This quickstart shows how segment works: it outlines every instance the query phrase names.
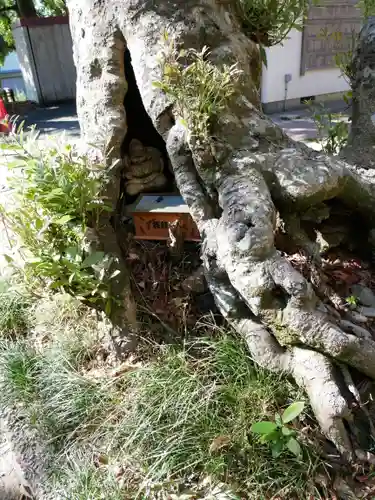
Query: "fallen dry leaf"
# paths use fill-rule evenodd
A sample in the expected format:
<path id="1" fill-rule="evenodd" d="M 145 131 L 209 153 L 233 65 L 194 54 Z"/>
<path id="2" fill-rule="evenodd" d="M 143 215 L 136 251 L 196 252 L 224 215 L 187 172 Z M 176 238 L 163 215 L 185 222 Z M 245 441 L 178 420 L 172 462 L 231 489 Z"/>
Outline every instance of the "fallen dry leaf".
<path id="1" fill-rule="evenodd" d="M 109 462 L 108 456 L 104 454 L 99 453 L 95 453 L 93 457 L 93 461 L 95 466 L 98 468 L 105 466 L 107 466 Z"/>
<path id="2" fill-rule="evenodd" d="M 215 438 L 211 443 L 209 449 L 209 453 L 213 453 L 229 445 L 231 440 L 229 436 L 223 435 Z"/>

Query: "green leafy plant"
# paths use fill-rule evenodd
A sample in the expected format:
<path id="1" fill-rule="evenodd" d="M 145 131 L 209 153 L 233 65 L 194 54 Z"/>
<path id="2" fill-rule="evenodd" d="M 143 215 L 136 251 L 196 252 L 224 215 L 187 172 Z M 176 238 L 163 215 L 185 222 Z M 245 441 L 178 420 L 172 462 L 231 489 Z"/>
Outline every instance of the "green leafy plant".
<path id="1" fill-rule="evenodd" d="M 346 302 L 350 307 L 354 308 L 358 306 L 358 298 L 356 296 L 352 295 L 346 298 Z"/>
<path id="2" fill-rule="evenodd" d="M 63 290 L 87 302 L 106 301 L 110 303 L 111 299 L 108 295 L 108 284 L 112 259 L 101 251 L 91 249 L 85 237 L 89 220 L 93 222 L 98 221 L 101 211 L 109 210 L 100 194 L 106 181 L 105 170 L 101 165 L 93 165 L 86 156 L 80 155 L 69 145 L 56 143 L 50 148 L 39 147 L 35 131 L 28 132 L 28 139 L 20 127 L 10 143 L 0 144 L 3 150 L 14 154 L 13 161 L 6 162 L 10 173 L 8 184 L 11 190 L 7 202 L 0 206 L 0 213 L 8 232 L 9 241 L 14 251 L 5 256 L 10 264 L 22 270 L 26 283 L 31 290 L 43 289 Z"/>
<path id="3" fill-rule="evenodd" d="M 361 11 L 365 19 L 371 16 L 375 15 L 375 0 L 359 0 L 357 4 L 357 6 Z"/>
<path id="4" fill-rule="evenodd" d="M 165 48 L 161 56 L 162 80 L 152 83 L 157 87 L 161 89 L 173 99 L 178 113 L 195 137 L 205 140 L 209 138 L 213 123 L 225 109 L 229 101 L 236 93 L 241 72 L 236 64 L 230 66 L 226 65 L 219 67 L 211 63 L 209 59 L 210 53 L 206 46 L 200 51 L 192 49 L 185 51 L 177 48 L 174 40 L 170 40 L 168 34 L 164 34 Z"/>
<path id="5" fill-rule="evenodd" d="M 304 13 L 308 2 L 304 0 L 286 0 L 282 2 L 275 0 L 238 0 L 238 7 L 245 32 L 251 39 L 260 44 L 268 47 L 280 43 L 285 39 L 292 28 L 302 30 Z"/>
<path id="6" fill-rule="evenodd" d="M 312 117 L 317 129 L 317 139 L 322 148 L 325 153 L 335 155 L 347 144 L 349 133 L 349 123 L 338 116 L 325 107 L 324 103 L 314 104 L 307 102 L 307 104 L 312 108 Z"/>
<path id="7" fill-rule="evenodd" d="M 277 413 L 275 416 L 275 421 L 262 421 L 255 423 L 251 426 L 251 431 L 256 434 L 260 435 L 260 441 L 263 443 L 270 443 L 271 445 L 272 456 L 276 458 L 286 449 L 287 449 L 297 457 L 300 457 L 302 453 L 300 445 L 296 438 L 296 431 L 285 424 L 290 422 L 300 415 L 304 408 L 304 402 L 295 402 L 285 409 L 282 415 Z"/>

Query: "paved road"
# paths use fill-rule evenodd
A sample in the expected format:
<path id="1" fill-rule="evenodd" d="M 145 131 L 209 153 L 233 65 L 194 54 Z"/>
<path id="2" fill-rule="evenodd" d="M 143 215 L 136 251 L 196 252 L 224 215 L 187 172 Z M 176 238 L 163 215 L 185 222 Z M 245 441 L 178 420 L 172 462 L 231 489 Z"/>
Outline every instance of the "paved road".
<path id="1" fill-rule="evenodd" d="M 75 139 L 79 139 L 80 132 L 75 103 L 64 103 L 64 104 L 32 110 L 25 118 L 25 125 L 27 126 L 35 124 L 41 132 L 41 136 L 58 136 L 64 133 L 68 138 Z"/>
<path id="2" fill-rule="evenodd" d="M 300 110 L 280 112 L 268 116 L 278 125 L 294 140 L 303 142 L 313 149 L 321 150 L 320 144 L 316 141 L 317 135 L 317 129 L 313 119 L 311 110 L 307 109 L 300 109 Z M 344 101 L 340 100 L 325 104 L 325 108 L 335 114 L 337 120 L 348 120 L 350 111 Z"/>

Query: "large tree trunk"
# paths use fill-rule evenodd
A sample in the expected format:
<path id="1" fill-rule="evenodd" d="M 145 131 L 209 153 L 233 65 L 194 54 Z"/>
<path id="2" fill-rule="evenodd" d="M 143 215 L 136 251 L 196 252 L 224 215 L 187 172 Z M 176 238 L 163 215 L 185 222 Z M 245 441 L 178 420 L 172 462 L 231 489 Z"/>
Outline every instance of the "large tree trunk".
<path id="1" fill-rule="evenodd" d="M 352 163 L 358 164 L 360 167 L 368 169 L 375 167 L 375 157 L 374 153 L 375 137 L 375 54 L 374 46 L 375 17 L 370 17 L 362 30 L 358 45 L 354 55 L 351 67 L 349 73 L 351 77 L 352 97 L 352 115 L 351 132 L 349 137 L 348 144 L 341 153 L 341 157 Z"/>
<path id="2" fill-rule="evenodd" d="M 261 113 L 257 85 L 261 65 L 258 46 L 242 32 L 234 1 L 154 0 L 150 3 L 143 0 L 101 2 L 97 0 L 72 0 L 68 3 L 78 78 L 77 95 L 78 113 L 84 140 L 89 144 L 103 144 L 106 148 L 108 170 L 114 161 L 120 161 L 110 170 L 111 180 L 107 192 L 115 212 L 120 194 L 121 170 L 128 167 L 122 161 L 124 142 L 131 129 L 147 133 L 138 139 L 155 148 L 160 137 L 150 126 L 149 118 L 164 140 L 177 185 L 190 209 L 202 237 L 202 257 L 210 289 L 221 312 L 245 340 L 255 362 L 274 371 L 289 374 L 306 390 L 317 419 L 325 435 L 350 459 L 370 442 L 369 435 L 373 428 L 353 382 L 351 370 L 375 379 L 375 343 L 370 332 L 354 324 L 348 333 L 348 311 L 340 297 L 320 282 L 321 248 L 319 244 L 323 224 L 329 224 L 336 205 L 341 204 L 362 220 L 365 240 L 371 232 L 375 211 L 375 189 L 370 177 L 359 176 L 354 167 L 337 159 L 320 154 L 292 141 Z M 213 130 L 214 140 L 199 141 L 178 121 L 173 103 L 152 83 L 161 79 L 161 69 L 158 56 L 163 47 L 162 34 L 166 29 L 181 47 L 201 49 L 204 44 L 210 46 L 213 65 L 238 62 L 247 83 L 239 96 L 220 117 Z M 105 248 L 123 260 L 115 224 L 105 219 L 98 230 Z M 129 78 L 129 61 L 125 66 L 125 53 L 129 54 L 145 112 L 136 113 L 123 105 L 126 93 L 138 94 L 134 81 Z M 292 264 L 287 252 L 298 250 L 309 265 L 304 277 Z M 118 283 L 118 295 L 129 298 L 125 267 L 121 266 L 123 280 Z M 329 302 L 338 306 L 343 317 L 334 312 Z M 303 226 L 309 218 L 309 231 Z"/>

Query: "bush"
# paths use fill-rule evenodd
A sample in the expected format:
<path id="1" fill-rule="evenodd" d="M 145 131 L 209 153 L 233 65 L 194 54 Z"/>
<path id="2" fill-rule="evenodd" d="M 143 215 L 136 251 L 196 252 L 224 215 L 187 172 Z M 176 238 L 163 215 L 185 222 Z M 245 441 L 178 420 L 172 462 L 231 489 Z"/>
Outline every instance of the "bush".
<path id="1" fill-rule="evenodd" d="M 268 47 L 280 43 L 285 39 L 292 28 L 302 30 L 303 26 L 303 19 L 308 3 L 304 0 L 287 0 L 281 3 L 277 0 L 238 0 L 238 5 L 245 32 L 251 39 L 258 43 Z"/>
<path id="2" fill-rule="evenodd" d="M 58 145 L 50 149 L 37 147 L 35 133 L 29 133 L 29 139 L 25 139 L 21 129 L 13 136 L 14 142 L 0 145 L 6 150 L 11 149 L 16 152 L 15 160 L 7 164 L 11 174 L 7 182 L 12 191 L 9 202 L 4 206 L 0 206 L 2 216 L 14 240 L 13 244 L 23 259 L 23 270 L 26 282 L 31 289 L 63 290 L 86 301 L 109 300 L 106 282 L 112 260 L 102 252 L 90 250 L 85 239 L 88 222 L 98 220 L 102 211 L 109 210 L 100 195 L 106 180 L 104 168 L 100 165 L 92 165 L 87 157 L 80 155 L 69 145 Z M 18 265 L 13 255 L 7 255 L 7 261 L 14 265 Z"/>
<path id="3" fill-rule="evenodd" d="M 347 143 L 349 135 L 349 124 L 344 118 L 333 113 L 325 107 L 324 103 L 319 103 L 319 105 L 314 105 L 308 102 L 312 110 L 312 117 L 317 129 L 318 134 L 317 139 L 321 147 L 323 152 L 333 155 L 337 155 L 340 151 Z"/>
<path id="4" fill-rule="evenodd" d="M 209 50 L 205 46 L 200 52 L 193 49 L 186 51 L 177 49 L 173 40 L 169 40 L 169 36 L 164 34 L 166 46 L 161 60 L 163 75 L 162 81 L 153 84 L 161 89 L 173 99 L 179 116 L 185 122 L 194 136 L 199 139 L 205 140 L 209 138 L 212 126 L 215 121 L 225 109 L 230 99 L 235 95 L 238 85 L 241 72 L 236 65 L 217 67 L 209 61 Z"/>

